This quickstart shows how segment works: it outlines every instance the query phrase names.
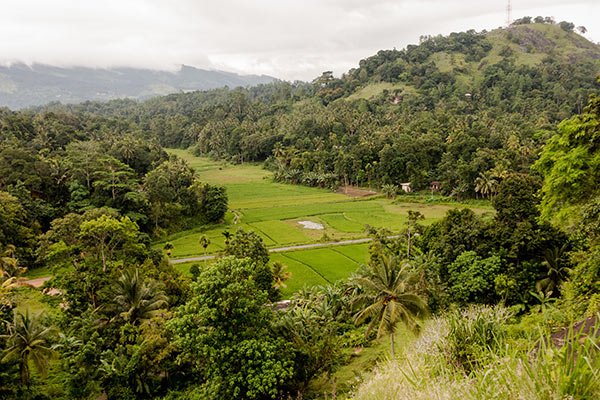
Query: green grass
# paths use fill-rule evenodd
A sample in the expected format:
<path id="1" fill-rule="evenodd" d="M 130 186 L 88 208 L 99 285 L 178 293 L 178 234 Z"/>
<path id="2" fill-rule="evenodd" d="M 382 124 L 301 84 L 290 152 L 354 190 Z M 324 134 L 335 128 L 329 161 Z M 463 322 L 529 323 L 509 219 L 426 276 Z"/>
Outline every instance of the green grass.
<path id="1" fill-rule="evenodd" d="M 291 273 L 290 278 L 285 282 L 286 287 L 282 289 L 282 294 L 284 298 L 288 298 L 295 292 L 306 287 L 319 286 L 328 284 L 328 282 L 320 273 L 318 266 L 311 266 L 296 260 L 288 255 L 291 253 L 279 253 L 271 255 L 271 261 L 279 261 L 287 266 L 287 271 Z"/>
<path id="2" fill-rule="evenodd" d="M 265 207 L 265 201 L 269 205 L 275 207 L 285 207 L 295 205 L 310 205 L 347 200 L 344 195 L 334 193 L 328 190 L 312 188 L 296 185 L 276 183 L 270 180 L 272 175 L 269 172 L 268 179 L 259 182 L 233 183 L 228 184 L 225 179 L 219 183 L 227 186 L 227 191 L 230 201 L 230 209 L 260 209 Z M 245 166 L 242 168 L 254 168 L 251 166 Z"/>
<path id="3" fill-rule="evenodd" d="M 326 224 L 336 230 L 341 231 L 353 233 L 359 233 L 364 231 L 365 227 L 364 223 L 352 218 L 348 213 L 336 213 L 334 214 L 327 214 L 320 217 Z"/>
<path id="4" fill-rule="evenodd" d="M 209 265 L 213 261 L 193 261 L 195 262 L 182 263 L 173 265 L 174 268 L 178 271 L 187 276 L 191 276 L 190 270 L 193 265 L 197 264 L 201 270 L 205 267 Z"/>
<path id="5" fill-rule="evenodd" d="M 169 150 L 187 160 L 198 172 L 202 180 L 226 185 L 230 199 L 230 207 L 240 218 L 240 224 L 232 225 L 233 213 L 229 212 L 225 223 L 219 226 L 198 227 L 174 234 L 155 244 L 158 249 L 168 240 L 174 245 L 172 257 L 179 258 L 203 254 L 197 239 L 204 233 L 212 240 L 207 253 L 220 252 L 224 246 L 223 230 L 234 231 L 238 228 L 253 230 L 261 236 L 267 246 L 273 247 L 319 241 L 324 233 L 331 238 L 338 239 L 364 237 L 364 228 L 366 224 L 377 227 L 385 227 L 396 232 L 403 228 L 408 210 L 417 210 L 425 215 L 427 223 L 440 218 L 450 209 L 462 205 L 458 204 L 426 204 L 422 198 L 406 197 L 407 203 L 403 203 L 401 198 L 393 202 L 379 197 L 364 199 L 355 199 L 326 190 L 271 182 L 271 173 L 254 164 L 232 165 L 197 157 L 184 150 Z M 324 224 L 325 231 L 307 230 L 297 223 L 302 220 L 309 220 Z M 484 212 L 487 208 L 480 207 L 479 212 Z"/>
<path id="6" fill-rule="evenodd" d="M 347 98 L 347 100 L 370 99 L 379 95 L 383 93 L 384 90 L 387 90 L 391 92 L 395 90 L 404 90 L 405 92 L 414 93 L 416 89 L 403 83 L 378 82 L 370 84 L 358 90 Z"/>
<path id="7" fill-rule="evenodd" d="M 307 231 L 305 230 L 293 222 L 287 221 L 272 220 L 268 221 L 264 221 L 247 224 L 256 232 L 262 235 L 264 239 L 265 237 L 274 243 L 280 245 L 298 243 L 305 243 L 312 240 L 304 231 Z"/>
<path id="8" fill-rule="evenodd" d="M 462 69 L 470 69 L 471 67 L 468 62 L 465 61 L 465 55 L 460 53 L 437 52 L 433 54 L 430 58 L 436 65 L 440 72 L 446 73 L 453 72 L 455 68 Z"/>
<path id="9" fill-rule="evenodd" d="M 366 244 L 358 244 L 352 245 L 331 247 L 331 250 L 335 251 L 344 255 L 359 264 L 366 264 L 368 260 L 368 252 L 369 244 L 365 243 Z"/>
<path id="10" fill-rule="evenodd" d="M 448 199 L 422 195 L 403 195 L 392 201 L 379 196 L 357 199 L 322 189 L 275 183 L 271 180 L 272 174 L 256 164 L 233 165 L 195 156 L 185 150 L 169 150 L 169 152 L 183 158 L 196 170 L 203 181 L 226 185 L 230 199 L 230 209 L 223 224 L 199 226 L 172 234 L 154 243 L 154 248 L 161 249 L 167 241 L 173 243 L 172 258 L 184 258 L 204 255 L 204 250 L 199 244 L 199 238 L 204 234 L 211 240 L 206 254 L 218 254 L 225 248 L 223 232 L 227 230 L 233 233 L 239 228 L 254 231 L 262 237 L 266 246 L 273 248 L 299 244 L 319 242 L 325 233 L 330 240 L 365 237 L 365 225 L 383 227 L 398 233 L 404 226 L 409 209 L 419 211 L 426 217 L 423 223 L 428 224 L 442 217 L 449 209 L 468 206 L 460 203 L 448 203 Z M 279 259 L 289 266 L 293 275 L 284 293 L 288 295 L 306 285 L 317 285 L 345 278 L 360 264 L 366 261 L 367 245 L 343 246 L 273 255 L 273 259 Z M 324 224 L 324 230 L 309 230 L 301 226 L 298 221 L 308 220 Z M 56 273 L 48 269 L 37 269 L 26 275 L 31 278 L 46 276 Z M 480 203 L 469 206 L 479 213 L 490 212 L 490 207 Z M 187 274 L 192 264 L 181 264 L 176 267 Z M 233 225 L 234 211 L 239 217 L 239 223 Z"/>
<path id="11" fill-rule="evenodd" d="M 286 282 L 286 287 L 281 290 L 283 298 L 289 298 L 294 293 L 305 287 L 321 286 L 330 283 L 322 277 L 319 271 L 310 266 L 296 260 L 283 253 L 271 254 L 271 261 L 279 261 L 287 266 L 287 271 L 291 273 L 290 277 Z M 196 263 L 201 270 L 210 266 L 215 261 L 211 260 L 209 261 L 199 261 L 177 264 L 173 267 L 187 276 L 191 276 L 190 269 Z"/>
<path id="12" fill-rule="evenodd" d="M 12 291 L 12 294 L 17 305 L 16 309 L 20 312 L 24 312 L 28 309 L 31 314 L 45 314 L 53 317 L 59 313 L 58 304 L 62 301 L 60 296 L 51 296 L 43 294 L 41 288 L 21 287 Z"/>
<path id="13" fill-rule="evenodd" d="M 225 246 L 224 241 L 225 239 L 222 233 L 226 229 L 212 229 L 205 232 L 193 230 L 185 231 L 180 236 L 172 237 L 168 240 L 174 246 L 172 252 L 172 258 L 178 258 L 192 256 L 204 255 L 204 249 L 199 245 L 199 240 L 202 235 L 206 235 L 209 239 L 210 243 L 207 248 L 207 254 L 215 253 L 223 250 Z M 160 242 L 153 247 L 160 249 L 164 246 L 164 242 Z"/>
<path id="14" fill-rule="evenodd" d="M 272 261 L 278 261 L 286 265 L 291 275 L 286 282 L 287 287 L 282 289 L 283 298 L 288 298 L 295 292 L 303 288 L 328 284 L 348 277 L 362 264 L 366 263 L 368 256 L 368 244 L 353 244 L 324 248 L 292 251 L 281 253 L 272 253 L 270 257 Z M 199 261 L 177 264 L 173 266 L 185 275 L 190 275 L 191 265 L 198 264 L 201 270 L 215 261 L 210 261 Z"/>
<path id="15" fill-rule="evenodd" d="M 311 392 L 322 396 L 324 394 L 333 398 L 346 399 L 348 395 L 362 384 L 364 380 L 370 377 L 370 371 L 379 363 L 385 362 L 390 359 L 390 339 L 388 335 L 375 340 L 367 347 L 347 350 L 349 357 L 348 362 L 343 365 L 329 377 L 323 376 L 312 381 L 309 388 Z M 416 336 L 404 324 L 399 324 L 395 335 L 396 351 L 400 354 L 405 353 L 410 346 L 416 341 Z"/>
<path id="16" fill-rule="evenodd" d="M 227 187 L 230 209 L 264 208 L 266 206 L 285 206 L 301 204 L 311 204 L 336 201 L 347 199 L 344 195 L 334 193 L 328 190 L 311 188 L 295 185 L 276 183 L 272 181 L 272 173 L 264 169 L 259 164 L 251 163 L 236 165 L 215 161 L 202 157 L 196 157 L 187 150 L 177 149 L 169 149 L 168 152 L 186 160 L 190 166 L 196 170 L 200 179 L 207 183 L 223 185 Z"/>
<path id="17" fill-rule="evenodd" d="M 349 277 L 359 266 L 357 262 L 341 253 L 336 251 L 332 248 L 322 248 L 286 253 L 287 257 L 311 267 L 319 273 L 329 284 Z"/>

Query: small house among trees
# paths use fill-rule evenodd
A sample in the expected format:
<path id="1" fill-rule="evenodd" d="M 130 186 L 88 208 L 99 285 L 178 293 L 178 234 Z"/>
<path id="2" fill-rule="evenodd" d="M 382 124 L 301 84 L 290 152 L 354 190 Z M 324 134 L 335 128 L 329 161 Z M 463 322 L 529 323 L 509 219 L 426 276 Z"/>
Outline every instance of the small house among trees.
<path id="1" fill-rule="evenodd" d="M 440 191 L 441 189 L 441 182 L 439 181 L 432 181 L 430 185 L 431 192 L 432 191 Z"/>
<path id="2" fill-rule="evenodd" d="M 412 183 L 410 182 L 406 183 L 401 183 L 401 189 L 406 193 L 411 193 L 412 191 Z"/>

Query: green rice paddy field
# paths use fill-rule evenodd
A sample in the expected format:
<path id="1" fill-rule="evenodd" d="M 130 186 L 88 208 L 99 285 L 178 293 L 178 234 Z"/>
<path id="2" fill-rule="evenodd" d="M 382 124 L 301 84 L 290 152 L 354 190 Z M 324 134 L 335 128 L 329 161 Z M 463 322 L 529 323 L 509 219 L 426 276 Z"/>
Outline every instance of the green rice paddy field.
<path id="1" fill-rule="evenodd" d="M 183 258 L 203 255 L 204 251 L 197 242 L 201 235 L 207 235 L 211 242 L 207 249 L 208 254 L 216 254 L 224 248 L 224 230 L 232 232 L 239 228 L 253 231 L 261 236 L 268 247 L 273 248 L 316 242 L 328 237 L 327 241 L 365 237 L 365 224 L 377 227 L 384 227 L 393 232 L 397 232 L 403 228 L 409 210 L 420 211 L 425 217 L 424 223 L 430 223 L 444 216 L 449 209 L 468 206 L 463 204 L 434 204 L 411 202 L 394 201 L 378 196 L 363 198 L 354 198 L 327 190 L 294 185 L 274 183 L 270 172 L 255 164 L 233 165 L 195 156 L 185 150 L 168 151 L 186 160 L 197 172 L 202 181 L 226 186 L 229 199 L 229 211 L 223 224 L 216 226 L 203 226 L 176 233 L 157 243 L 155 247 L 162 247 L 166 241 L 173 243 L 172 258 Z M 285 263 L 292 275 L 284 292 L 289 294 L 307 285 L 316 285 L 330 283 L 347 277 L 362 263 L 366 261 L 368 244 L 325 247 L 323 248 L 272 254 L 271 258 Z M 298 221 L 310 221 L 323 225 L 323 230 L 305 229 Z M 478 213 L 491 212 L 491 207 L 479 206 L 473 210 Z M 193 263 L 177 264 L 182 271 L 187 272 Z"/>

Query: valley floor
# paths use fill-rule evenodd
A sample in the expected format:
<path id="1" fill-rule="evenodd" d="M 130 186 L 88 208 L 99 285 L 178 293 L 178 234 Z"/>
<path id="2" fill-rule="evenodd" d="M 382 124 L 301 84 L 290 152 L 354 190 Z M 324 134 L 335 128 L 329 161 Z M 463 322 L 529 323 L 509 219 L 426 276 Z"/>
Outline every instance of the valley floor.
<path id="1" fill-rule="evenodd" d="M 478 214 L 494 212 L 484 202 L 476 206 L 457 203 L 438 197 L 411 195 L 400 195 L 394 201 L 379 195 L 356 197 L 328 190 L 273 182 L 271 173 L 258 164 L 248 164 L 234 165 L 195 156 L 188 150 L 170 149 L 169 153 L 182 158 L 196 170 L 201 181 L 226 186 L 229 199 L 229 210 L 223 224 L 211 226 L 200 226 L 173 234 L 155 244 L 155 248 L 161 248 L 169 241 L 173 246 L 171 258 L 180 270 L 187 273 L 193 264 L 208 262 L 198 240 L 203 234 L 209 238 L 210 243 L 206 250 L 207 255 L 216 255 L 224 249 L 224 231 L 234 232 L 239 228 L 255 232 L 261 236 L 266 246 L 274 253 L 270 258 L 284 263 L 292 274 L 283 293 L 285 297 L 305 286 L 322 285 L 346 278 L 367 260 L 366 225 L 388 229 L 392 234 L 400 232 L 404 228 L 409 210 L 418 211 L 425 216 L 424 224 L 429 224 L 443 217 L 447 211 L 453 208 L 471 207 Z M 301 223 L 306 221 L 321 225 L 323 229 L 307 229 Z"/>

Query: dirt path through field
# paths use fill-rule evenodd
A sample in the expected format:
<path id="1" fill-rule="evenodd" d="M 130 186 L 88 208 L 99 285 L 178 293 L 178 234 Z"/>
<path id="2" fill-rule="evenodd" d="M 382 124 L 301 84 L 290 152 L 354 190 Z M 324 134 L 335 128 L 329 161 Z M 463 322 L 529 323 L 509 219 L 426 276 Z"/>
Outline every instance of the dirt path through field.
<path id="1" fill-rule="evenodd" d="M 38 288 L 42 286 L 43 286 L 44 283 L 52 278 L 51 276 L 45 276 L 47 277 L 43 277 L 32 279 L 30 279 L 22 282 L 25 284 L 34 287 Z"/>
<path id="2" fill-rule="evenodd" d="M 372 239 L 370 238 L 363 238 L 359 239 L 355 239 L 345 240 L 335 242 L 319 243 L 304 244 L 300 245 L 295 245 L 269 249 L 269 253 L 275 253 L 291 251 L 311 249 L 345 245 L 356 244 L 369 243 Z M 217 256 L 213 255 L 208 255 L 206 256 L 191 257 L 187 258 L 171 259 L 170 262 L 172 264 L 177 264 L 190 262 L 197 261 L 201 261 L 213 259 Z"/>

